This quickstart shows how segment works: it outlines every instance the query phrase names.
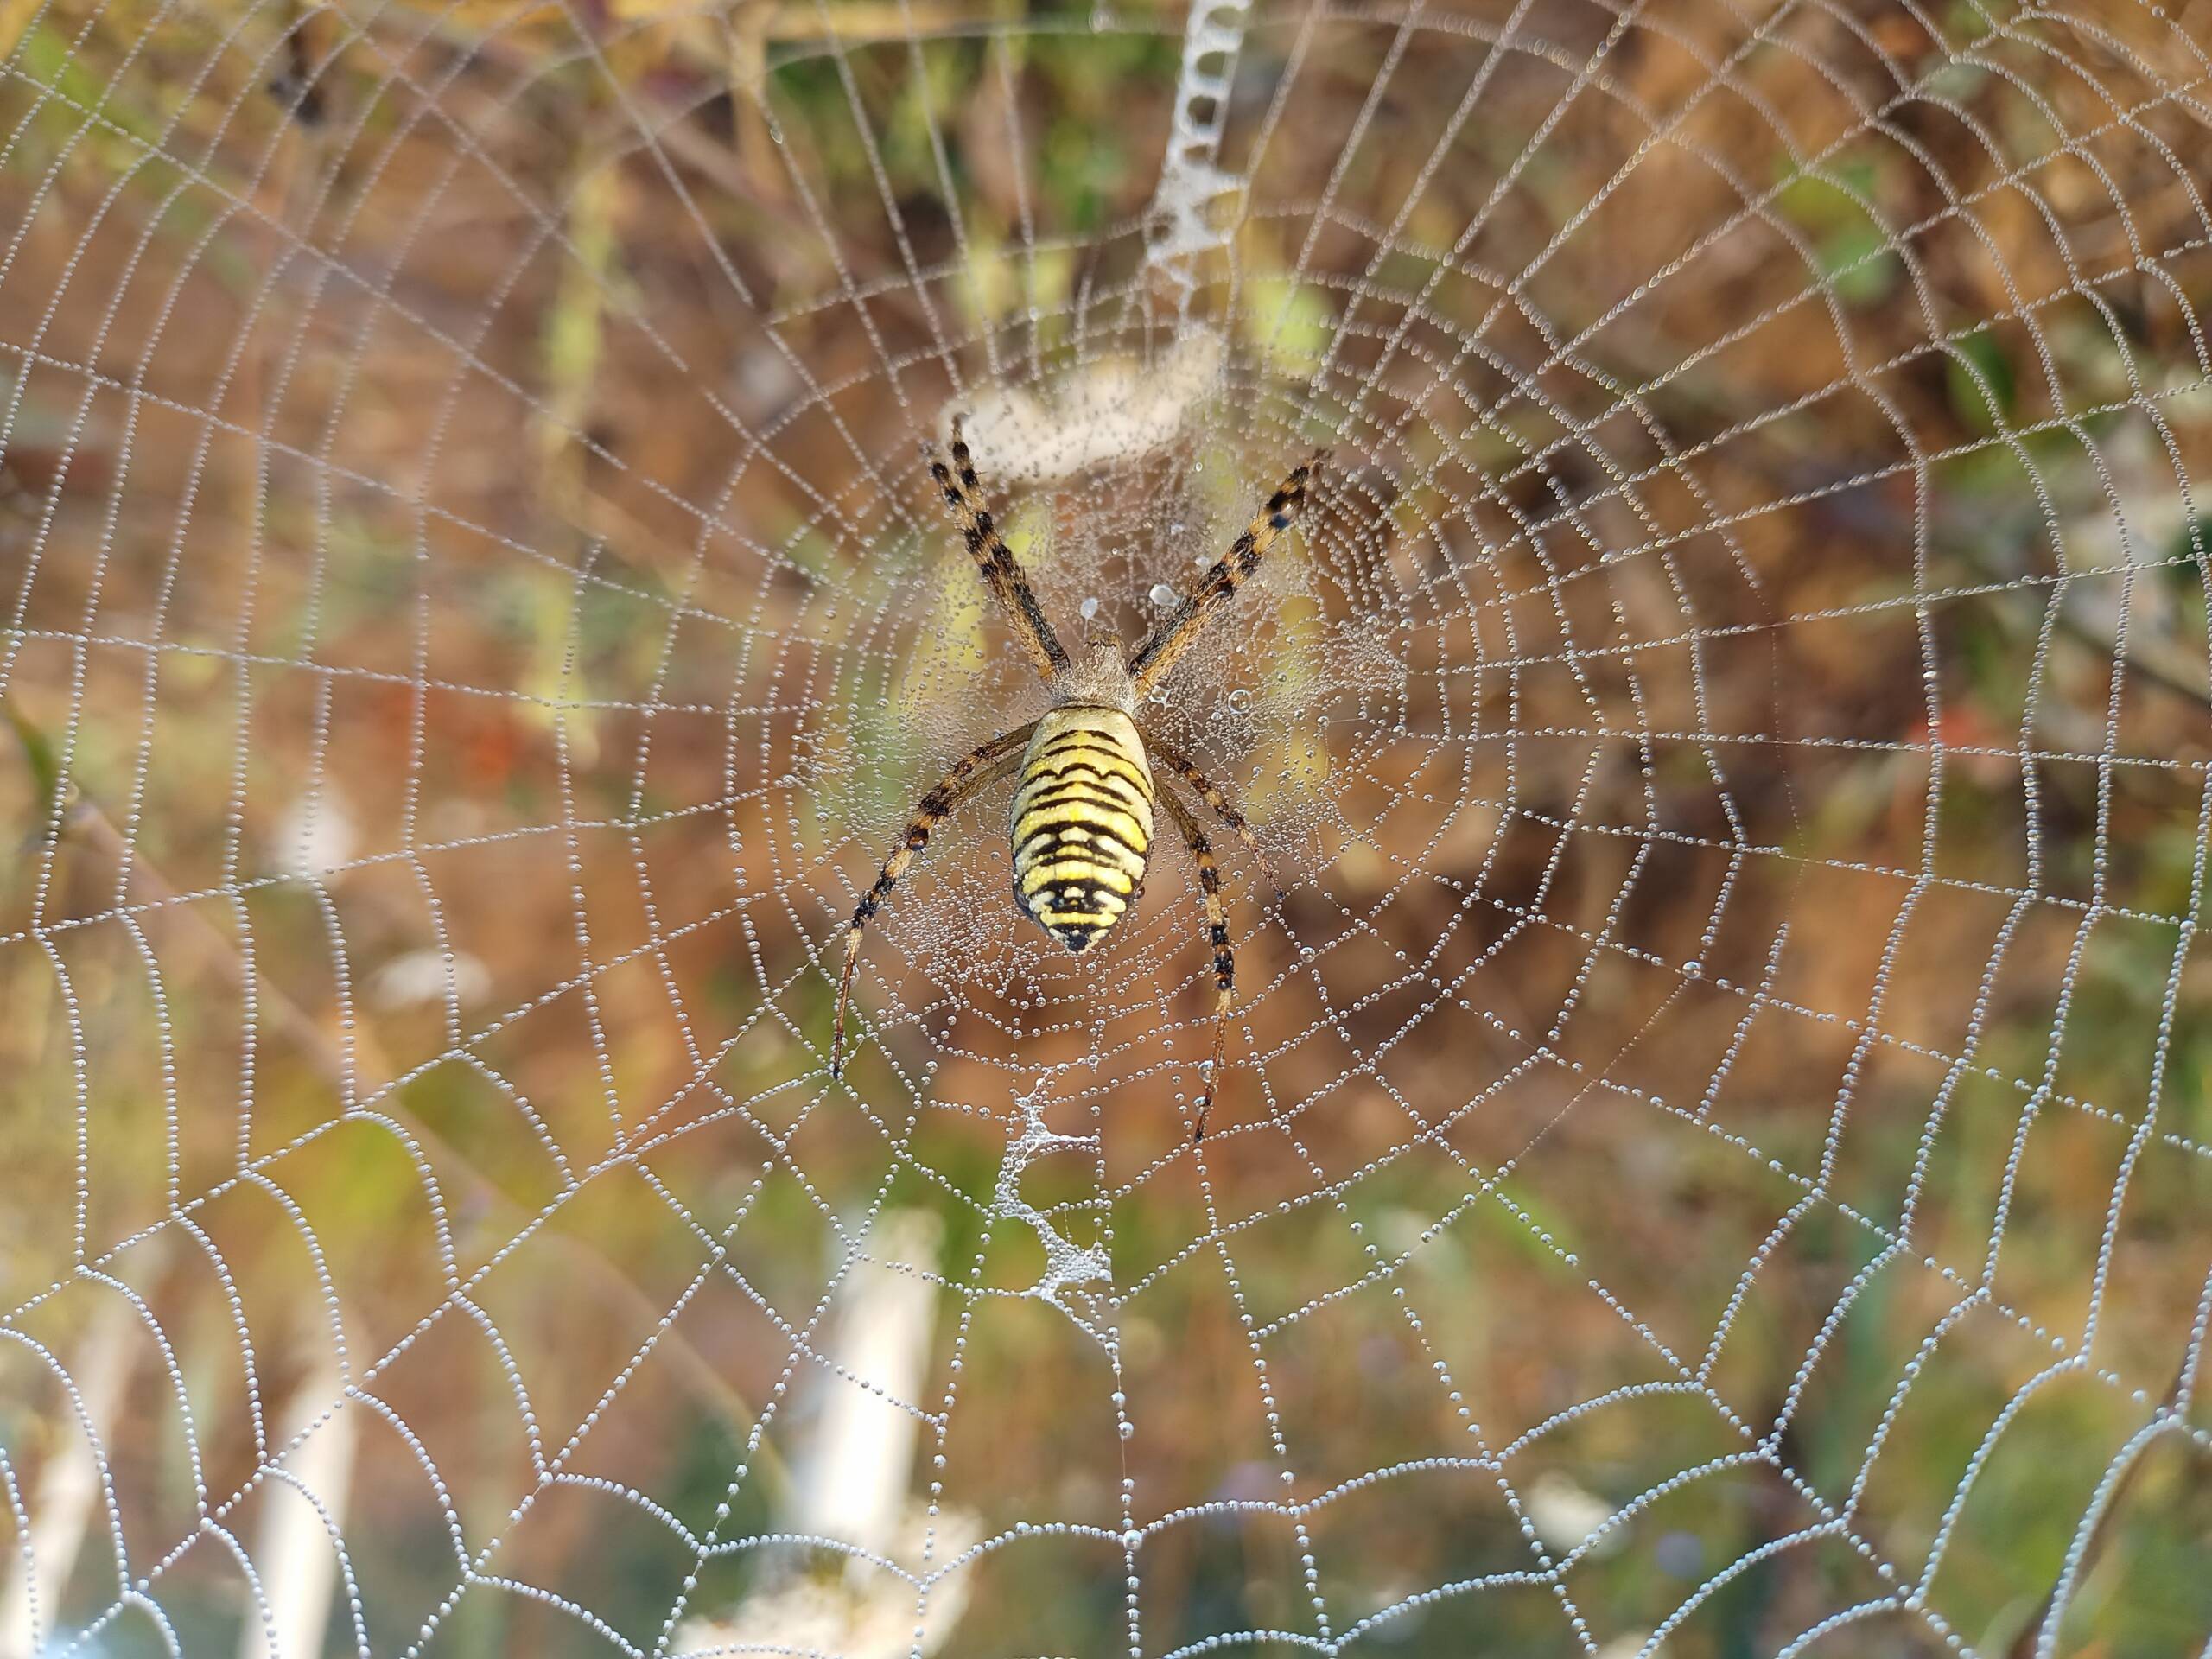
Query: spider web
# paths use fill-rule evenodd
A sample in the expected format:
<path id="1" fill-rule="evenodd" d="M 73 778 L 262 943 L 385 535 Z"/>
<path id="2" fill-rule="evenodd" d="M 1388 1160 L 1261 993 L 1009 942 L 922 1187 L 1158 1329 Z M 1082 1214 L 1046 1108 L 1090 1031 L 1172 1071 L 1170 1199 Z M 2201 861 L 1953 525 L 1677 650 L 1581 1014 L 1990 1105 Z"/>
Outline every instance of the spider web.
<path id="1" fill-rule="evenodd" d="M 4 420 L 0 1116 L 0 1654 L 2019 1654 L 2203 1651 L 2212 1046 L 2200 951 L 2211 730 L 2200 477 L 2212 460 L 2204 8 L 1687 3 L 992 8 L 937 0 L 190 5 L 0 5 Z M 950 821 L 869 934 L 845 1080 L 826 1071 L 839 931 L 925 788 L 1044 699 L 931 496 L 918 444 L 964 410 L 987 490 L 1064 637 L 1140 635 L 1306 452 L 1334 448 L 1306 523 L 1141 713 L 1253 819 L 1268 868 L 1224 839 L 1239 994 L 1212 1133 L 1188 1141 L 1212 1003 L 1193 877 L 1164 842 L 1141 912 L 1079 962 L 1014 914 L 999 791 Z"/>

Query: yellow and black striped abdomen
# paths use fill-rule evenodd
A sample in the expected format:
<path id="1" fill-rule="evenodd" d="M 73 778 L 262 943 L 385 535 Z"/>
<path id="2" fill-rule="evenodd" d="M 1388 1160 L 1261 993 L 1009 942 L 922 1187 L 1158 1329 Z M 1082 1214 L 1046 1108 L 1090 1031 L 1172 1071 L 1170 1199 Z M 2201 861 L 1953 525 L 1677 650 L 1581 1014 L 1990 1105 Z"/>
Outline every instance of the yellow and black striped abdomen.
<path id="1" fill-rule="evenodd" d="M 1116 709 L 1065 706 L 1045 715 L 1026 753 L 1011 815 L 1014 894 L 1020 908 L 1075 953 L 1082 951 L 1128 911 L 1141 884 L 1152 836 L 1154 785 L 1141 741 L 1130 718 Z"/>

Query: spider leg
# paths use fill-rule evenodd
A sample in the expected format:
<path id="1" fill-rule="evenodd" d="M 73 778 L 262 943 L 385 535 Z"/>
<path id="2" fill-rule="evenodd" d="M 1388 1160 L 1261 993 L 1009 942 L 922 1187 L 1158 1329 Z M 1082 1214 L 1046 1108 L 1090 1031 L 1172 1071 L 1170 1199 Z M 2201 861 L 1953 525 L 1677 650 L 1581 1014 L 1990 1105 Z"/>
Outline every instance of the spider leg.
<path id="1" fill-rule="evenodd" d="M 1212 784 L 1186 756 L 1157 739 L 1149 730 L 1141 730 L 1141 735 L 1153 758 L 1174 772 L 1237 837 L 1259 864 L 1276 899 L 1281 900 L 1284 895 L 1269 861 L 1249 823 L 1218 787 Z"/>
<path id="2" fill-rule="evenodd" d="M 1218 995 L 1210 1059 L 1197 1106 L 1192 1139 L 1194 1144 L 1202 1139 L 1222 1073 L 1227 1023 L 1232 1005 L 1235 964 L 1220 894 L 1220 874 L 1209 842 L 1189 809 L 1170 792 L 1161 791 L 1160 798 L 1184 836 L 1197 868 Z"/>
<path id="3" fill-rule="evenodd" d="M 1035 728 L 1034 721 L 991 740 L 962 760 L 919 801 L 899 845 L 883 862 L 878 879 L 856 907 L 845 936 L 833 1031 L 831 1077 L 841 1077 L 847 1008 L 865 928 L 913 860 L 925 849 L 936 826 L 969 795 L 1014 768 Z"/>
<path id="4" fill-rule="evenodd" d="M 1327 451 L 1318 451 L 1305 463 L 1294 467 L 1228 551 L 1187 589 L 1177 607 L 1128 662 L 1138 699 L 1145 697 L 1186 650 L 1213 616 L 1257 569 L 1275 540 L 1298 519 L 1306 501 L 1307 483 L 1324 463 Z"/>
<path id="5" fill-rule="evenodd" d="M 1019 563 L 1004 541 L 983 499 L 970 450 L 962 436 L 963 418 L 956 416 L 950 429 L 952 464 L 950 468 L 926 442 L 923 447 L 931 473 L 987 586 L 1046 680 L 1070 667 L 1070 660 L 1037 600 Z"/>

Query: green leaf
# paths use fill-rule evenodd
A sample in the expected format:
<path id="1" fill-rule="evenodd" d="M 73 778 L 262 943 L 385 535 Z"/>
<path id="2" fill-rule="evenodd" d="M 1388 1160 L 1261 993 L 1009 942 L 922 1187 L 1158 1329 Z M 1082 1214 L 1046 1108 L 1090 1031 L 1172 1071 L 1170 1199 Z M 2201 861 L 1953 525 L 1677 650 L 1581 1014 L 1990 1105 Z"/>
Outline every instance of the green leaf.
<path id="1" fill-rule="evenodd" d="M 1947 382 L 1952 407 L 1963 422 L 1978 431 L 1993 432 L 2002 429 L 2009 422 L 2015 406 L 2015 378 L 2008 358 L 1992 331 L 1986 327 L 1953 343 L 1953 351 L 1947 355 Z"/>
<path id="2" fill-rule="evenodd" d="M 57 792 L 62 788 L 62 774 L 58 757 L 48 735 L 20 711 L 12 700 L 0 696 L 0 705 L 23 751 L 32 774 L 41 805 L 41 818 L 50 821 L 54 808 Z"/>

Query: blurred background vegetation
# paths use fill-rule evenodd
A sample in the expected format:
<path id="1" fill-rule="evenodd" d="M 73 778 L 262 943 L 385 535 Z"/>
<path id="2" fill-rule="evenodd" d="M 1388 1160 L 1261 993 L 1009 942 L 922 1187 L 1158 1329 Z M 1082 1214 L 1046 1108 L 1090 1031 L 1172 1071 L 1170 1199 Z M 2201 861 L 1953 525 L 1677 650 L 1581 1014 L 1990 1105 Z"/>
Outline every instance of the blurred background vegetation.
<path id="1" fill-rule="evenodd" d="M 1163 281 L 1151 212 L 1170 155 L 1183 11 L 890 0 L 178 8 L 3 3 L 0 830 L 0 1653 L 43 1638 L 102 1654 L 798 1650 L 976 1656 L 1313 1649 L 1668 1656 L 2197 1653 L 2212 1630 L 2212 1428 L 2198 1383 L 2212 1244 L 2212 1025 L 2200 951 L 2209 742 L 2202 479 L 2212 460 L 2203 7 L 1261 7 L 1225 111 L 1220 248 Z M 923 487 L 914 444 L 956 403 L 1064 633 L 1084 603 L 1126 633 L 1310 444 L 1333 435 L 1341 473 L 1301 548 L 1150 715 L 1236 788 L 1265 835 L 1287 897 L 1236 867 L 1243 1014 L 1217 1136 L 1185 1144 L 1205 997 L 1185 876 L 1167 861 L 1117 956 L 1075 968 L 1011 916 L 994 804 L 946 835 L 870 947 L 871 1045 L 833 1087 L 820 953 L 927 781 L 1036 696 Z"/>

